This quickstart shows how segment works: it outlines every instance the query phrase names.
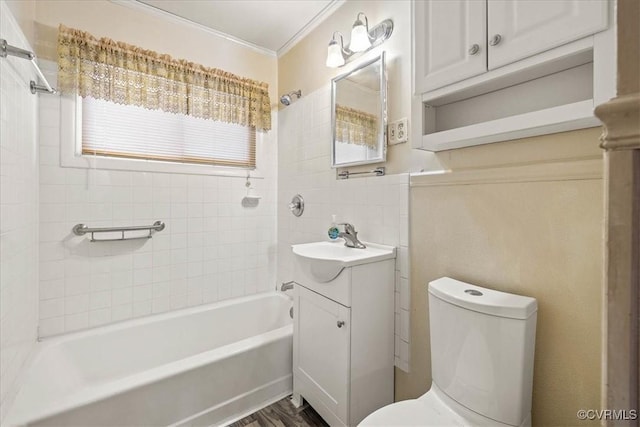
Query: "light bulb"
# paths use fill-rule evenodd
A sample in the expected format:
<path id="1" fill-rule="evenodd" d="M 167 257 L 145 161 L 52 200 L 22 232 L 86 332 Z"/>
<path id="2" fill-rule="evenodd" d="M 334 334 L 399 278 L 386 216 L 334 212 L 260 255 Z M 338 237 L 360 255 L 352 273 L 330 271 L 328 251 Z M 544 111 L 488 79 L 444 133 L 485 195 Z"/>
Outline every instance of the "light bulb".
<path id="1" fill-rule="evenodd" d="M 332 40 L 329 44 L 327 51 L 327 55 L 326 64 L 327 67 L 336 68 L 341 66 L 345 64 L 345 60 L 342 52 L 342 48 L 336 40 Z"/>
<path id="2" fill-rule="evenodd" d="M 350 45 L 348 47 L 351 51 L 356 52 L 363 52 L 371 47 L 371 43 L 366 26 L 358 19 L 354 24 L 352 28 Z"/>

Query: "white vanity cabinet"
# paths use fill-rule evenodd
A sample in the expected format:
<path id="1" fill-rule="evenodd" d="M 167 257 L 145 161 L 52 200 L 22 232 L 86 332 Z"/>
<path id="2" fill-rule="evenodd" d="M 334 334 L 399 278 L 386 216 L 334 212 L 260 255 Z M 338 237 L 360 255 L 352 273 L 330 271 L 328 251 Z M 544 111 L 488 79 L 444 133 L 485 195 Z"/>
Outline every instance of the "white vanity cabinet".
<path id="1" fill-rule="evenodd" d="M 302 286 L 298 286 L 295 292 L 294 313 L 295 342 L 294 347 L 294 374 L 295 380 L 294 391 L 299 393 L 310 402 L 327 421 L 331 423 L 333 417 L 338 418 L 345 425 L 348 419 L 349 374 L 350 360 L 351 309 L 329 299 Z M 321 406 L 330 412 L 330 417 L 323 413 L 314 400 L 318 400 Z"/>
<path id="2" fill-rule="evenodd" d="M 615 23 L 612 18 L 615 0 L 413 0 L 412 4 L 414 97 L 412 105 L 412 147 L 425 150 L 438 151 L 597 126 L 601 125 L 592 113 L 595 106 L 615 96 Z"/>
<path id="3" fill-rule="evenodd" d="M 294 400 L 304 399 L 332 426 L 356 425 L 369 414 L 379 408 L 393 402 L 394 392 L 394 286 L 395 250 L 392 258 L 339 268 L 337 275 L 316 274 L 323 266 L 317 267 L 313 260 L 297 257 L 294 276 L 294 352 L 293 356 Z"/>

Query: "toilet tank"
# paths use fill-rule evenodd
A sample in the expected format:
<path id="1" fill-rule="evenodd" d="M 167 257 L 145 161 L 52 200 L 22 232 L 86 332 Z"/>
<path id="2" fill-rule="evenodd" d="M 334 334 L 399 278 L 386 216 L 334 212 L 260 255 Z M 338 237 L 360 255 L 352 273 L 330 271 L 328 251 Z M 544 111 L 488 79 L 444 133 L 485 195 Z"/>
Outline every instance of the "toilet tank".
<path id="1" fill-rule="evenodd" d="M 452 399 L 467 408 L 491 419 L 518 427 L 531 412 L 533 369 L 537 306 L 536 299 L 487 289 L 444 277 L 429 283 L 429 309 L 432 373 L 434 383 Z"/>

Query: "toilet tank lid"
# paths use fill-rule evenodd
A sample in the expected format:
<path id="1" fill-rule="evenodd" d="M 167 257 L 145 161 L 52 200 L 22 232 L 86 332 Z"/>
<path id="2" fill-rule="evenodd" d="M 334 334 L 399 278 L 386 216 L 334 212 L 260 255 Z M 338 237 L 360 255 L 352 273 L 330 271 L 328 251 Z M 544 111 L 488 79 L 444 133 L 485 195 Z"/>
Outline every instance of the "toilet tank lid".
<path id="1" fill-rule="evenodd" d="M 527 319 L 537 311 L 537 302 L 534 298 L 507 293 L 485 288 L 460 281 L 447 277 L 443 277 L 429 283 L 428 289 L 430 294 L 440 299 L 463 308 L 478 312 L 496 316 L 517 319 Z"/>

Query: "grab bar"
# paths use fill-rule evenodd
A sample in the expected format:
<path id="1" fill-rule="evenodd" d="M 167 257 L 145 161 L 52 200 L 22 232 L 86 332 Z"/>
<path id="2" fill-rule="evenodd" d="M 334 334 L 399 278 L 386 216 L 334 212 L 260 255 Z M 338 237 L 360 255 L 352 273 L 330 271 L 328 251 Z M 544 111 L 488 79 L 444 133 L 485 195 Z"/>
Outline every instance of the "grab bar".
<path id="1" fill-rule="evenodd" d="M 153 232 L 159 232 L 165 229 L 165 223 L 159 220 L 154 222 L 151 226 L 137 226 L 115 227 L 108 227 L 90 228 L 84 224 L 76 224 L 72 229 L 73 233 L 78 236 L 82 236 L 91 233 L 91 242 L 102 241 L 117 241 L 126 240 L 145 239 L 152 238 Z M 111 232 L 122 232 L 122 238 L 106 239 L 95 239 L 94 233 L 108 233 Z M 144 236 L 132 237 L 129 238 L 125 237 L 125 232 L 132 231 L 140 231 L 142 230 L 149 230 L 149 234 Z"/>
<path id="2" fill-rule="evenodd" d="M 28 60 L 32 63 L 39 78 L 44 82 L 44 86 L 38 84 L 32 80 L 30 82 L 30 88 L 32 95 L 41 92 L 55 94 L 59 93 L 49 83 L 36 62 L 36 57 L 34 53 L 8 44 L 5 39 L 0 39 L 0 57 L 5 58 L 9 55 Z"/>

